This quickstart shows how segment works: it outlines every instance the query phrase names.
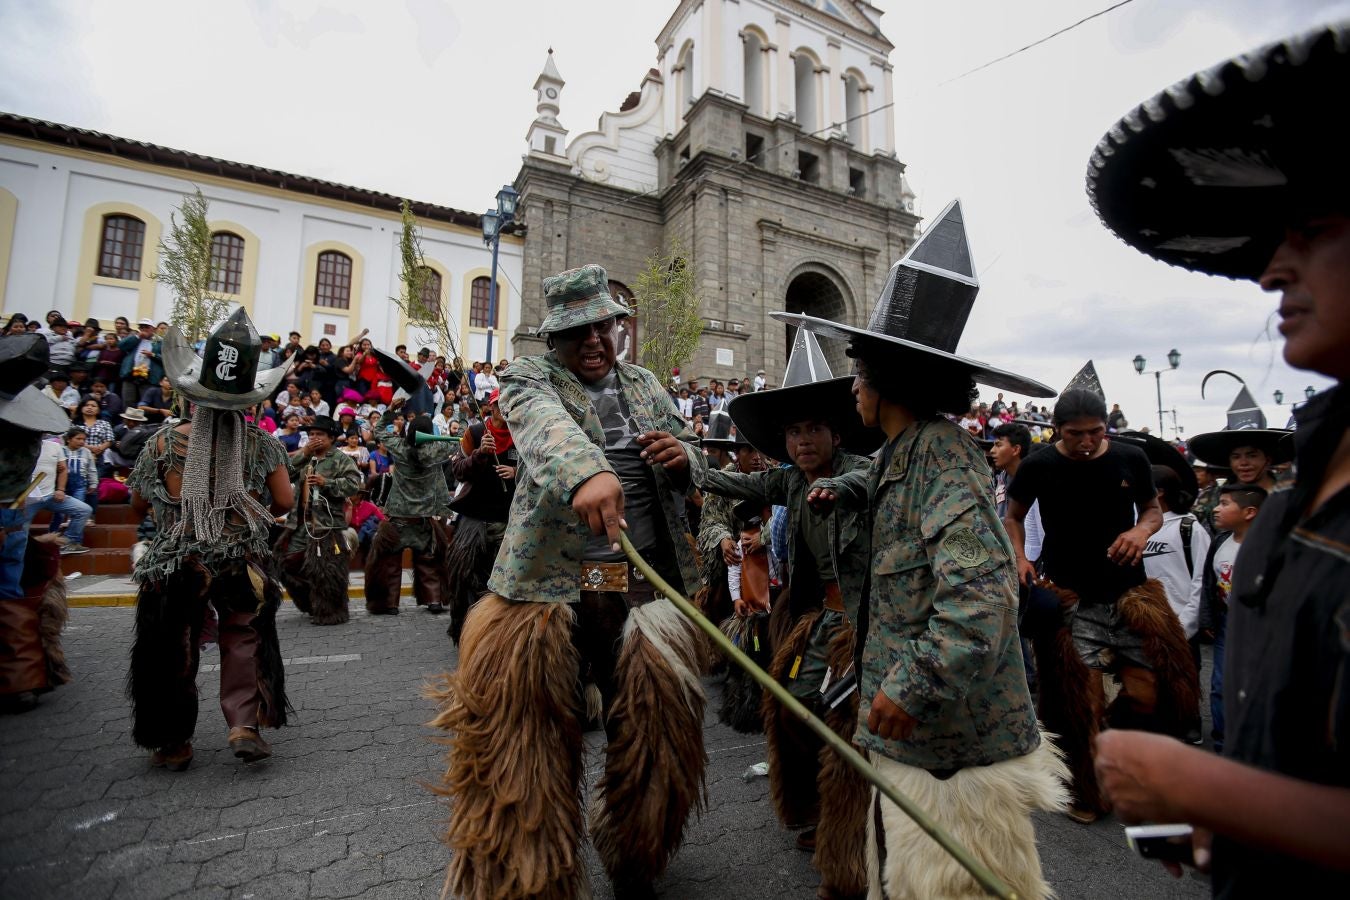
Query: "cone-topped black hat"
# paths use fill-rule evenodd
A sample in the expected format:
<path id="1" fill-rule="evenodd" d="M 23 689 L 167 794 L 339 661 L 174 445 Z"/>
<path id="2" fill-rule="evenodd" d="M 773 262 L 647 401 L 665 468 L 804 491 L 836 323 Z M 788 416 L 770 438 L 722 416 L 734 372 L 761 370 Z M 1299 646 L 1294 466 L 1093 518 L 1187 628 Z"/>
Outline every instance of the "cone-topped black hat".
<path id="1" fill-rule="evenodd" d="M 977 382 L 1034 397 L 1051 397 L 1055 392 L 1039 382 L 954 353 L 973 306 L 979 287 L 959 199 L 948 205 L 901 260 L 894 265 L 865 329 L 801 314 L 774 312 L 772 317 L 832 339 L 882 342 L 887 348 L 924 355 L 934 361 L 966 369 Z"/>
<path id="2" fill-rule="evenodd" d="M 1350 92 L 1350 21 L 1342 20 L 1263 46 L 1179 81 L 1126 114 L 1099 142 L 1088 165 L 1086 193 L 1105 226 L 1128 244 L 1161 261 L 1195 271 L 1241 279 L 1258 279 L 1283 237 L 1285 227 L 1310 214 L 1343 207 L 1350 198 L 1350 169 L 1345 162 L 1344 142 L 1329 135 L 1331 109 Z"/>
<path id="3" fill-rule="evenodd" d="M 63 408 L 32 384 L 47 371 L 49 364 L 49 344 L 43 336 L 38 334 L 25 334 L 0 338 L 0 422 L 25 430 L 47 433 L 64 433 L 71 425 L 70 419 Z"/>
<path id="4" fill-rule="evenodd" d="M 1188 512 L 1199 492 L 1198 479 L 1191 464 L 1181 452 L 1172 444 L 1151 434 L 1135 431 L 1125 431 L 1111 435 L 1111 440 L 1134 445 L 1144 451 L 1151 465 L 1159 465 L 1170 469 L 1177 474 L 1182 486 L 1183 496 L 1181 506 L 1186 507 L 1172 510 L 1176 512 Z"/>
<path id="5" fill-rule="evenodd" d="M 1256 447 L 1277 463 L 1292 457 L 1292 444 L 1285 439 L 1293 432 L 1287 429 L 1268 429 L 1266 417 L 1244 383 L 1227 412 L 1228 425 L 1224 430 L 1197 435 L 1188 442 L 1188 448 L 1193 455 L 1211 466 L 1229 467 L 1231 452 L 1240 447 Z"/>
<path id="6" fill-rule="evenodd" d="M 1105 401 L 1105 392 L 1092 360 L 1088 360 L 1064 388 L 1061 394 L 1074 390 L 1083 390 L 1093 394 Z"/>
<path id="7" fill-rule="evenodd" d="M 809 419 L 828 420 L 840 438 L 840 448 L 861 455 L 871 454 L 882 444 L 883 435 L 880 429 L 864 427 L 851 392 L 852 376 L 834 378 L 814 335 L 806 330 L 799 328 L 781 388 L 737 396 L 729 403 L 728 409 L 739 436 L 769 458 L 789 463 L 784 433 L 786 426 Z"/>
<path id="8" fill-rule="evenodd" d="M 244 409 L 275 395 L 294 358 L 289 359 L 279 366 L 258 372 L 261 340 L 246 311 L 241 306 L 210 333 L 205 342 L 202 355 L 198 356 L 177 326 L 169 326 L 162 348 L 166 376 L 177 390 L 194 403 L 207 408 L 233 410 Z"/>
<path id="9" fill-rule="evenodd" d="M 705 449 L 734 451 L 738 446 L 750 446 L 749 442 L 735 430 L 730 413 L 723 409 L 713 410 L 710 415 L 705 433 L 700 443 Z"/>

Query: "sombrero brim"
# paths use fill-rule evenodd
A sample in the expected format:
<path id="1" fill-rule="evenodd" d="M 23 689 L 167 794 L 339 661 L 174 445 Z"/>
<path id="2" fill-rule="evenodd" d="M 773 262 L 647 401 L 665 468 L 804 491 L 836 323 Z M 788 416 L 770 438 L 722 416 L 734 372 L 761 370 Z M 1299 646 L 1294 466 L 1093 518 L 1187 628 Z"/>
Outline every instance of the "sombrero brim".
<path id="1" fill-rule="evenodd" d="M 1285 439 L 1293 432 L 1280 429 L 1238 429 L 1213 432 L 1197 435 L 1189 440 L 1187 446 L 1194 456 L 1212 467 L 1228 468 L 1232 451 L 1240 447 L 1249 446 L 1259 448 L 1276 463 L 1287 461 L 1293 457 L 1291 443 Z"/>
<path id="2" fill-rule="evenodd" d="M 869 340 L 881 343 L 887 347 L 910 351 L 967 369 L 976 382 L 1031 397 L 1048 397 L 1057 395 L 1055 390 L 1039 382 L 989 365 L 980 361 L 939 350 L 922 344 L 872 331 L 866 328 L 843 325 L 833 321 L 797 313 L 773 312 L 771 318 L 808 330 L 825 337 L 849 341 Z"/>
<path id="3" fill-rule="evenodd" d="M 838 427 L 841 449 L 860 455 L 870 455 L 884 442 L 884 436 L 880 429 L 865 427 L 856 409 L 856 402 L 851 392 L 852 376 L 843 377 L 741 395 L 731 401 L 727 408 L 737 429 L 737 434 L 762 453 L 779 462 L 792 462 L 787 453 L 784 431 L 786 425 L 812 418 L 828 419 Z"/>
<path id="4" fill-rule="evenodd" d="M 278 366 L 257 371 L 254 389 L 245 394 L 226 394 L 203 386 L 199 383 L 203 362 L 177 326 L 170 326 L 161 345 L 165 373 L 176 390 L 193 403 L 209 408 L 232 410 L 244 409 L 276 395 L 282 380 L 290 369 L 295 359 L 294 355 Z"/>
<path id="5" fill-rule="evenodd" d="M 1181 80 L 1129 112 L 1101 139 L 1091 157 L 1087 173 L 1087 194 L 1102 222 L 1125 243 L 1156 259 L 1190 270 L 1238 279 L 1258 279 L 1293 217 L 1315 211 L 1306 204 L 1345 199 L 1348 185 L 1341 142 L 1327 139 L 1326 98 L 1345 95 L 1350 88 L 1350 22 L 1341 21 L 1258 48 Z"/>
<path id="6" fill-rule="evenodd" d="M 1198 479 L 1192 467 L 1181 452 L 1167 442 L 1153 435 L 1130 431 L 1125 431 L 1110 436 L 1111 440 L 1130 444 L 1143 450 L 1152 465 L 1159 465 L 1169 468 L 1177 474 L 1182 484 L 1183 491 L 1188 494 L 1193 502 L 1199 491 Z"/>
<path id="7" fill-rule="evenodd" d="M 719 450 L 734 451 L 737 447 L 752 446 L 749 441 L 732 438 L 703 438 L 700 442 L 700 446 L 709 450 Z"/>
<path id="8" fill-rule="evenodd" d="M 381 370 L 393 383 L 397 387 L 405 391 L 411 396 L 416 394 L 420 388 L 425 386 L 425 381 L 418 371 L 400 357 L 377 348 L 372 348 L 372 352 L 379 364 Z"/>
<path id="9" fill-rule="evenodd" d="M 10 400 L 0 400 L 0 421 L 15 427 L 41 433 L 63 433 L 72 427 L 71 420 L 62 407 L 35 387 L 29 386 L 24 388 Z"/>

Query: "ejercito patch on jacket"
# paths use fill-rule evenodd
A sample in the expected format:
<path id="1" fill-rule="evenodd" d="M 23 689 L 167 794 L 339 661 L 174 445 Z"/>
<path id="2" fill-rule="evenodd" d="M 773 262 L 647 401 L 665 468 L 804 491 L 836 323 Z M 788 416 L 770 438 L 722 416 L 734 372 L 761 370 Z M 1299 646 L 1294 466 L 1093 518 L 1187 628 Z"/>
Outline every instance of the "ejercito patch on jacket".
<path id="1" fill-rule="evenodd" d="M 963 527 L 950 534 L 942 543 L 942 549 L 959 565 L 963 568 L 970 568 L 981 564 L 989 558 L 989 552 L 970 527 Z"/>

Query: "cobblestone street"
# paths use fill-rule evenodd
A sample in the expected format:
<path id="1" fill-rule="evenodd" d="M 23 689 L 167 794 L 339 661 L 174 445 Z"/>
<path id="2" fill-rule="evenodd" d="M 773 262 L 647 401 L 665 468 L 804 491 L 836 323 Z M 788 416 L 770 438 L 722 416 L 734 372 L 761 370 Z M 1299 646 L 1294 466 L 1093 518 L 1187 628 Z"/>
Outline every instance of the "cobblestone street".
<path id="1" fill-rule="evenodd" d="M 32 713 L 0 717 L 0 898 L 197 898 L 438 898 L 447 852 L 436 837 L 447 810 L 424 786 L 439 775 L 443 750 L 426 724 L 434 709 L 418 692 L 427 678 L 455 663 L 443 618 L 434 618 L 405 603 L 400 617 L 369 617 L 359 610 L 347 626 L 314 628 L 287 603 L 277 617 L 295 715 L 292 726 L 268 734 L 276 755 L 264 762 L 245 767 L 228 752 L 217 696 L 216 654 L 203 656 L 202 700 L 192 767 L 183 774 L 150 769 L 146 753 L 132 745 L 123 688 L 134 612 L 128 608 L 73 608 L 65 642 L 76 682 L 46 696 Z M 813 898 L 817 881 L 807 857 L 772 819 L 765 779 L 742 780 L 748 766 L 765 758 L 763 739 L 720 727 L 711 711 L 704 730 L 709 754 L 708 805 L 658 887 L 665 898 Z M 1118 823 L 1106 820 L 1086 829 L 1060 817 L 1042 817 L 1037 822 L 1047 877 L 1063 898 L 1184 898 L 1208 896 L 1208 884 L 1194 876 L 1179 882 L 1127 851 Z M 613 896 L 596 859 L 587 849 L 596 897 Z M 601 733 L 588 734 L 588 779 L 598 774 Z"/>

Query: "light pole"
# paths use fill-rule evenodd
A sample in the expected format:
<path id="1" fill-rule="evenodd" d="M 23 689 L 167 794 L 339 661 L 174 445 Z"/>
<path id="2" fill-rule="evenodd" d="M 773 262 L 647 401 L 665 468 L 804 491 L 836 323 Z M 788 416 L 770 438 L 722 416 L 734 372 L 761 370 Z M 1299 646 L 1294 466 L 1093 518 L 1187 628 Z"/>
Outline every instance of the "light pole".
<path id="1" fill-rule="evenodd" d="M 484 213 L 482 217 L 482 229 L 484 244 L 492 248 L 491 277 L 489 291 L 489 318 L 486 345 L 486 357 L 490 363 L 493 359 L 493 338 L 495 326 L 497 322 L 497 280 L 499 245 L 501 232 L 513 222 L 520 194 L 509 184 L 503 186 L 497 194 L 497 208 Z"/>
<path id="2" fill-rule="evenodd" d="M 1169 370 L 1158 369 L 1153 372 L 1157 389 L 1157 400 L 1159 424 L 1159 439 L 1165 439 L 1165 431 L 1163 415 L 1163 407 L 1161 395 L 1161 374 L 1165 371 L 1175 370 L 1179 365 L 1181 354 L 1174 348 L 1166 355 L 1170 366 Z M 1132 361 L 1137 374 L 1145 374 L 1146 360 L 1141 354 L 1137 354 Z"/>
<path id="3" fill-rule="evenodd" d="M 1292 403 L 1292 408 L 1295 409 L 1314 397 L 1317 392 L 1313 386 L 1309 385 L 1304 389 L 1305 401 Z M 1276 389 L 1273 393 L 1273 397 L 1277 405 L 1283 405 L 1284 394 L 1280 389 Z"/>

